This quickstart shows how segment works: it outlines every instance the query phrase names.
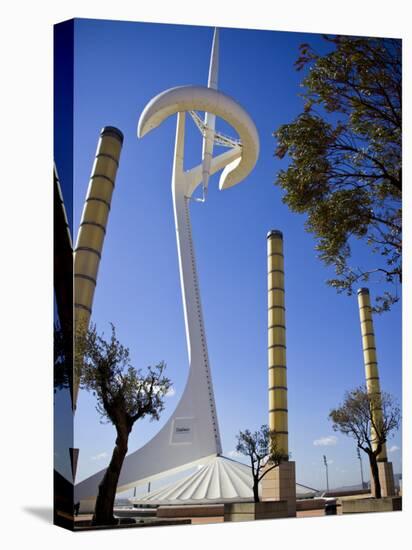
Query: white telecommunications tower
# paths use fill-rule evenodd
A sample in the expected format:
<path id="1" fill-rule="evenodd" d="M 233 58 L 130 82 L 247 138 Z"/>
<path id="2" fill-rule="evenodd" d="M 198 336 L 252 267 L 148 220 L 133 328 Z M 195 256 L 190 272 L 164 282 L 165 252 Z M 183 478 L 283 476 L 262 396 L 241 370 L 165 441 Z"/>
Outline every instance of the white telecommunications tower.
<path id="1" fill-rule="evenodd" d="M 154 438 L 141 448 L 126 457 L 118 483 L 118 492 L 140 485 L 197 464 L 205 464 L 220 455 L 222 450 L 206 340 L 191 230 L 189 207 L 192 200 L 205 201 L 210 176 L 221 170 L 219 189 L 224 190 L 242 181 L 254 169 L 259 153 L 259 139 L 255 124 L 245 110 L 232 98 L 217 90 L 218 72 L 219 34 L 215 28 L 209 70 L 208 86 L 183 86 L 170 89 L 159 94 L 146 105 L 139 119 L 137 134 L 140 139 L 172 115 L 177 114 L 177 122 L 172 179 L 172 190 L 179 264 L 189 361 L 189 376 L 182 396 L 173 414 Z M 189 170 L 184 169 L 185 120 L 188 112 L 203 136 L 202 157 L 201 164 Z M 101 471 L 80 483 L 76 488 L 76 500 L 94 497 L 105 471 Z M 217 132 L 215 127 L 216 117 L 222 118 L 237 131 L 238 139 L 233 139 Z M 226 152 L 213 156 L 214 144 L 228 147 Z M 194 198 L 193 194 L 200 185 L 202 190 L 201 198 Z M 206 113 L 203 119 L 198 111 Z"/>

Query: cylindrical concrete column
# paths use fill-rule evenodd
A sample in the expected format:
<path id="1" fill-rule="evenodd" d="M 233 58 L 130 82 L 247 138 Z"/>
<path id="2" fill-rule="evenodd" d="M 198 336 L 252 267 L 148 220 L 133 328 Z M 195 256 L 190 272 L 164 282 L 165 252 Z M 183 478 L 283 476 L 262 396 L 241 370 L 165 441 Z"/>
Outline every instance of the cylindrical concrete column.
<path id="1" fill-rule="evenodd" d="M 74 306 L 75 330 L 87 329 L 92 311 L 93 297 L 97 282 L 97 277 L 103 246 L 106 229 L 119 161 L 120 154 L 123 142 L 123 134 L 116 128 L 108 126 L 102 129 L 100 136 L 83 211 L 74 254 Z M 78 381 L 76 376 L 74 383 L 74 401 L 76 404 L 78 391 Z"/>
<path id="2" fill-rule="evenodd" d="M 272 230 L 267 234 L 268 278 L 268 367 L 269 389 L 269 429 L 276 432 L 277 450 L 286 457 L 288 456 L 288 421 L 287 388 L 286 353 L 285 303 L 284 274 L 283 236 L 280 231 Z"/>
<path id="3" fill-rule="evenodd" d="M 358 299 L 363 349 L 365 372 L 367 392 L 371 395 L 375 395 L 380 397 L 381 393 L 376 350 L 374 330 L 370 300 L 369 289 L 365 288 L 358 289 Z M 382 452 L 377 456 L 378 461 L 385 462 L 387 461 L 386 445 L 383 445 Z M 374 412 L 376 423 L 382 422 L 382 409 L 378 406 Z M 372 444 L 376 439 L 375 432 L 372 426 L 371 433 Z"/>

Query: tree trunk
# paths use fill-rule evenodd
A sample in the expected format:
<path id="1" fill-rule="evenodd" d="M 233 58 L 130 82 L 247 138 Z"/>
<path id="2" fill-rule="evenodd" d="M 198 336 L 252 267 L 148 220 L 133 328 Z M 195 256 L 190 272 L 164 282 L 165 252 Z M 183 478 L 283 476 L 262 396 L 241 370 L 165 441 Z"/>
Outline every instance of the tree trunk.
<path id="1" fill-rule="evenodd" d="M 121 470 L 128 448 L 128 438 L 130 430 L 126 428 L 121 428 L 117 427 L 117 434 L 116 443 L 110 463 L 98 488 L 98 493 L 96 501 L 95 510 L 92 521 L 92 525 L 112 525 L 117 524 L 117 520 L 113 517 L 113 510 L 118 481 Z"/>
<path id="2" fill-rule="evenodd" d="M 256 503 L 260 501 L 259 497 L 259 493 L 258 486 L 259 488 L 258 482 L 257 480 L 254 480 L 253 490 L 254 502 Z"/>
<path id="3" fill-rule="evenodd" d="M 369 454 L 369 458 L 372 477 L 373 477 L 374 485 L 374 492 L 373 496 L 378 499 L 381 498 L 381 487 L 379 478 L 379 474 L 377 461 L 376 456 L 372 453 L 373 454 Z"/>

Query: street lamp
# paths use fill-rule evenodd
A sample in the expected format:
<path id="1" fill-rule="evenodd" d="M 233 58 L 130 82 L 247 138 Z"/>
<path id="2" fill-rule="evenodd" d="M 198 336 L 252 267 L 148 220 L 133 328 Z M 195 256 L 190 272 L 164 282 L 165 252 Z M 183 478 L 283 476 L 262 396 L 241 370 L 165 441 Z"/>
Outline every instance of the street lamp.
<path id="1" fill-rule="evenodd" d="M 329 485 L 328 468 L 328 464 L 327 460 L 326 455 L 323 455 L 323 458 L 326 472 L 326 476 L 327 492 L 329 492 Z"/>

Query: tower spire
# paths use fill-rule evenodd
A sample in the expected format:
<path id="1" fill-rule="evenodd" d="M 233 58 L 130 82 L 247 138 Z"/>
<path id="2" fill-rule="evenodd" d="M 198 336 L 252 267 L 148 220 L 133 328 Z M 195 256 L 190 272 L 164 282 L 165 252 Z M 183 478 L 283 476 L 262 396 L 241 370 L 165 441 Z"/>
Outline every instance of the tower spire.
<path id="1" fill-rule="evenodd" d="M 216 27 L 214 31 L 212 47 L 210 60 L 208 82 L 208 87 L 210 88 L 217 89 L 218 85 L 219 54 L 219 29 Z"/>
<path id="2" fill-rule="evenodd" d="M 206 112 L 204 121 L 205 125 L 202 152 L 202 179 L 203 197 L 206 198 L 208 183 L 210 175 L 210 168 L 213 152 L 216 116 L 212 113 Z M 217 26 L 214 31 L 211 53 L 210 60 L 208 80 L 208 88 L 217 89 L 219 61 L 219 31 Z"/>

